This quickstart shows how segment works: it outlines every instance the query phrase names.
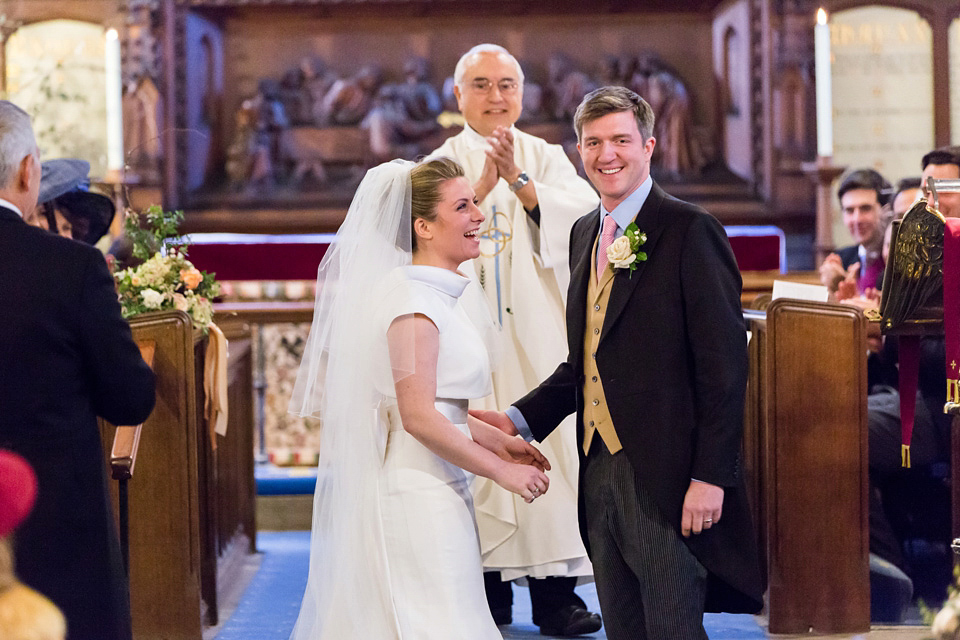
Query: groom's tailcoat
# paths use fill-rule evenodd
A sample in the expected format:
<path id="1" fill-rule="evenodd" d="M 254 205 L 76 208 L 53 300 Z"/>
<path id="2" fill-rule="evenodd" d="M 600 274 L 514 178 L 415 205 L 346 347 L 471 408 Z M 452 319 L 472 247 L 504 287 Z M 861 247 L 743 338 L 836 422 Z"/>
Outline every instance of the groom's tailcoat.
<path id="1" fill-rule="evenodd" d="M 756 612 L 762 607 L 763 583 L 742 473 L 741 447 L 747 366 L 746 338 L 740 302 L 741 278 L 723 227 L 702 209 L 667 195 L 655 184 L 635 220 L 648 237 L 642 248 L 649 258 L 633 271 L 622 269 L 615 275 L 596 354 L 604 395 L 617 435 L 636 473 L 639 486 L 649 493 L 680 536 L 682 504 L 692 478 L 724 487 L 722 519 L 710 529 L 683 540 L 709 572 L 706 611 Z M 584 339 L 588 283 L 600 221 L 599 208 L 579 220 L 572 228 L 570 258 L 571 277 L 566 314 L 569 356 L 538 388 L 516 403 L 538 441 L 543 439 L 567 414 L 577 411 L 578 441 L 583 442 Z M 580 529 L 588 551 L 583 485 L 584 454 L 581 447 Z"/>

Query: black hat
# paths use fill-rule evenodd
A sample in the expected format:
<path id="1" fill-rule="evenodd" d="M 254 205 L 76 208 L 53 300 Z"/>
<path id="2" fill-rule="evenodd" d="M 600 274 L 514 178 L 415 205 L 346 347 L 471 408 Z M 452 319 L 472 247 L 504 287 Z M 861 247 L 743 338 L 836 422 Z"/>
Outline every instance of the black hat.
<path id="1" fill-rule="evenodd" d="M 64 210 L 71 219 L 75 227 L 84 228 L 83 236 L 74 239 L 93 245 L 107 232 L 115 214 L 115 205 L 111 198 L 93 191 L 89 191 L 88 173 L 91 165 L 85 160 L 67 158 L 49 160 L 42 163 L 42 174 L 38 202 L 42 204 L 54 201 L 56 206 Z M 88 224 L 80 224 L 77 219 L 81 219 Z"/>
<path id="2" fill-rule="evenodd" d="M 92 245 L 98 242 L 108 231 L 115 213 L 115 205 L 112 199 L 97 192 L 75 189 L 60 196 L 54 200 L 55 205 L 66 212 L 75 229 L 84 227 L 78 223 L 78 218 L 86 221 L 88 225 L 82 237 L 73 236 L 78 240 Z"/>

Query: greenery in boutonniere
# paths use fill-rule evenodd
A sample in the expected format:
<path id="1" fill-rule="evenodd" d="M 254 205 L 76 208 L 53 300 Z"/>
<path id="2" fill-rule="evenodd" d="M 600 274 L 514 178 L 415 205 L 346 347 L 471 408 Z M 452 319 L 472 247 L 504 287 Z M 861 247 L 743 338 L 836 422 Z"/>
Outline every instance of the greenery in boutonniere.
<path id="1" fill-rule="evenodd" d="M 615 240 L 607 249 L 607 255 L 608 261 L 614 269 L 630 269 L 630 278 L 640 262 L 647 260 L 647 254 L 639 249 L 646 241 L 647 237 L 645 233 L 641 232 L 635 222 L 631 222 L 626 229 L 623 235 Z"/>

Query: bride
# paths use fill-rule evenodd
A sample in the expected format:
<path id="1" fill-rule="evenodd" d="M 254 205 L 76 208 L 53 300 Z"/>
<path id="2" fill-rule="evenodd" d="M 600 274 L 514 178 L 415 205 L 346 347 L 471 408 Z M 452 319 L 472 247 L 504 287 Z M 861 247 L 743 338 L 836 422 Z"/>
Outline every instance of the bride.
<path id="1" fill-rule="evenodd" d="M 484 218 L 460 166 L 448 158 L 432 158 L 417 164 L 397 160 L 371 169 L 361 183 L 335 241 L 320 264 L 314 321 L 291 402 L 292 412 L 321 419 L 321 455 L 314 505 L 309 577 L 293 640 L 482 640 L 502 638 L 490 615 L 483 590 L 481 558 L 469 484 L 476 473 L 531 501 L 547 490 L 549 462 L 533 447 L 467 415 L 467 402 L 490 393 L 490 349 L 497 333 L 481 293 L 456 268 L 479 254 L 478 230 Z"/>

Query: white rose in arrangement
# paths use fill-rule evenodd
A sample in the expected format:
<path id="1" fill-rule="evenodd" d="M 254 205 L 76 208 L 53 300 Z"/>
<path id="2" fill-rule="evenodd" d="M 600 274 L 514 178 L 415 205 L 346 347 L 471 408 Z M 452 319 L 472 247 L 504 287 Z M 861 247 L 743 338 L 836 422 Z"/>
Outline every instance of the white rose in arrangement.
<path id="1" fill-rule="evenodd" d="M 607 258 L 613 268 L 625 268 L 635 261 L 636 257 L 631 248 L 631 244 L 628 237 L 622 236 L 615 240 L 607 249 Z"/>
<path id="2" fill-rule="evenodd" d="M 152 289 L 146 289 L 140 293 L 145 307 L 153 309 L 158 309 L 161 307 L 164 300 L 164 295 L 161 293 Z"/>

